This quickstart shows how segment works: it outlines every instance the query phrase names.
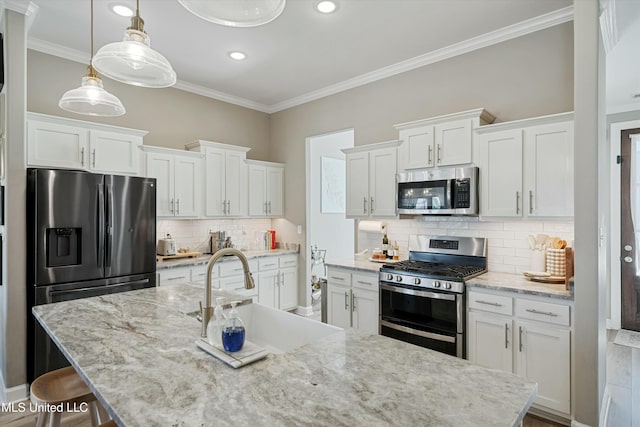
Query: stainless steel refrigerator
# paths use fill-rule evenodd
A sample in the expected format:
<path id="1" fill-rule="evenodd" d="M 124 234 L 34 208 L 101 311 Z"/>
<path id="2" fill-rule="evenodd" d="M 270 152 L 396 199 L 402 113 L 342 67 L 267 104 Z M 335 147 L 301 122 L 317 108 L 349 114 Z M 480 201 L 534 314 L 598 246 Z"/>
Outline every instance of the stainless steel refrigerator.
<path id="1" fill-rule="evenodd" d="M 156 179 L 149 178 L 95 174 L 81 171 L 42 169 L 27 169 L 27 257 L 28 343 L 27 362 L 29 382 L 43 373 L 68 365 L 66 359 L 33 317 L 30 309 L 36 305 L 103 295 L 155 286 L 156 248 Z"/>

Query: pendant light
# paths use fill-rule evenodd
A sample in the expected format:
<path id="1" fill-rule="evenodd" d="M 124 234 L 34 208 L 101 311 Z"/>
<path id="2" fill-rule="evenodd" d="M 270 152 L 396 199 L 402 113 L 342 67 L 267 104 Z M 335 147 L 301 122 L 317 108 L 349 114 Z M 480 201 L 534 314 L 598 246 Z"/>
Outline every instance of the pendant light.
<path id="1" fill-rule="evenodd" d="M 139 13 L 139 0 L 136 0 L 136 13 L 131 19 L 131 26 L 125 30 L 123 41 L 108 44 L 99 49 L 92 61 L 92 65 L 102 74 L 112 79 L 131 85 L 152 88 L 161 88 L 173 86 L 176 81 L 176 74 L 165 57 L 150 47 L 150 38 L 144 31 L 144 22 Z"/>
<path id="2" fill-rule="evenodd" d="M 107 92 L 103 87 L 102 81 L 98 76 L 90 61 L 88 68 L 88 75 L 82 78 L 82 85 L 78 88 L 72 89 L 64 93 L 58 104 L 60 108 L 75 113 L 96 116 L 119 116 L 125 114 L 125 109 L 120 100 L 115 96 Z M 91 0 L 91 57 L 93 57 L 93 0 Z"/>
<path id="3" fill-rule="evenodd" d="M 208 0 L 178 0 L 182 6 L 195 15 L 207 21 L 226 26 L 237 27 L 252 27 L 262 25 L 270 22 L 277 18 L 283 11 L 287 0 L 218 0 L 214 1 Z"/>

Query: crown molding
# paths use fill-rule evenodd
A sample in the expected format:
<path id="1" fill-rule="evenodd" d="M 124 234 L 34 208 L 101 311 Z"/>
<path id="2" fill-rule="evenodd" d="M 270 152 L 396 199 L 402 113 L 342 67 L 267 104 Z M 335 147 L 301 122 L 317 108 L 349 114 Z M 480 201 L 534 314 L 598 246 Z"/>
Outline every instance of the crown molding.
<path id="1" fill-rule="evenodd" d="M 208 88 L 195 84 L 179 80 L 173 87 L 177 89 L 266 113 L 271 114 L 364 85 L 470 52 L 568 22 L 573 20 L 573 5 L 505 27 L 398 63 L 372 71 L 324 88 L 274 104 L 268 105 Z M 29 36 L 27 48 L 77 62 L 88 63 L 89 59 L 88 53 L 69 48 Z M 20 2 L 24 0 L 0 0 L 0 6 L 3 2 Z"/>
<path id="2" fill-rule="evenodd" d="M 599 18 L 601 34 L 606 55 L 610 53 L 618 42 L 619 41 L 616 14 L 616 0 L 610 0 L 605 3 Z"/>
<path id="3" fill-rule="evenodd" d="M 505 27 L 410 59 L 382 68 L 306 94 L 270 106 L 269 113 L 273 113 L 344 91 L 431 64 L 522 36 L 573 20 L 573 5 Z"/>
<path id="4" fill-rule="evenodd" d="M 9 10 L 25 15 L 27 18 L 26 22 L 27 24 L 27 31 L 29 30 L 37 14 L 39 7 L 34 3 L 29 0 L 0 0 L 0 19 L 2 21 L 5 9 Z"/>

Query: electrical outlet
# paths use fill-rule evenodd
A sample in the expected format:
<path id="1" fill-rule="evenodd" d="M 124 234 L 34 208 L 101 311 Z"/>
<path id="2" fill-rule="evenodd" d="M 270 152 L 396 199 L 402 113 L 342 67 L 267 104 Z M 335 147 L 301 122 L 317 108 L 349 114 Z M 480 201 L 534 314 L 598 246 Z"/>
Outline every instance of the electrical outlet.
<path id="1" fill-rule="evenodd" d="M 297 234 L 302 234 L 302 225 L 298 225 L 297 228 Z"/>

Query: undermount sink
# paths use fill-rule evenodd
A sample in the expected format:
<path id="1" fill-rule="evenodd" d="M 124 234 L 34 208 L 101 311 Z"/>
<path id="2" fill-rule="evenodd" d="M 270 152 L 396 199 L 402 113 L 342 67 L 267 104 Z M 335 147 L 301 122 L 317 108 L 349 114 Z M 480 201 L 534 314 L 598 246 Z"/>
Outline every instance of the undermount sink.
<path id="1" fill-rule="evenodd" d="M 282 354 L 298 347 L 302 346 L 329 335 L 342 331 L 341 328 L 276 309 L 257 303 L 251 303 L 237 307 L 238 314 L 245 326 L 247 340 L 273 354 Z M 230 310 L 224 310 L 226 316 Z"/>

